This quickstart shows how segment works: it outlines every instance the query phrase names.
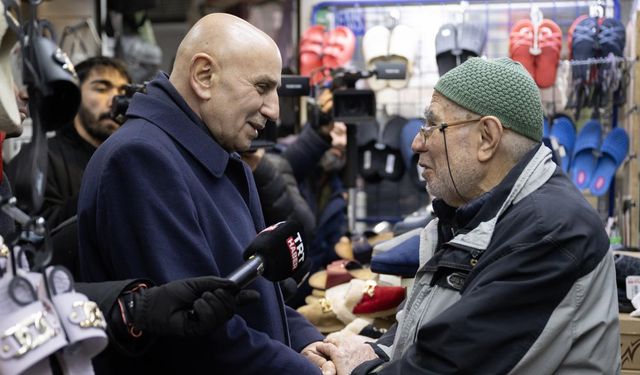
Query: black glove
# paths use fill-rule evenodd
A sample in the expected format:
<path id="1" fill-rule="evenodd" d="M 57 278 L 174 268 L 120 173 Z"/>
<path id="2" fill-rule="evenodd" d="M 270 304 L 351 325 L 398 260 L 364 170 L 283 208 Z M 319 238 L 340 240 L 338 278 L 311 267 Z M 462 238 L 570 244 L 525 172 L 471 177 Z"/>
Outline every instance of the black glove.
<path id="1" fill-rule="evenodd" d="M 135 327 L 155 335 L 161 335 L 188 337 L 206 335 L 223 324 L 233 316 L 237 306 L 257 301 L 261 296 L 256 290 L 238 290 L 236 285 L 229 280 L 211 276 L 201 277 L 174 281 L 164 285 L 140 290 L 132 295 L 133 306 L 128 306 Z"/>

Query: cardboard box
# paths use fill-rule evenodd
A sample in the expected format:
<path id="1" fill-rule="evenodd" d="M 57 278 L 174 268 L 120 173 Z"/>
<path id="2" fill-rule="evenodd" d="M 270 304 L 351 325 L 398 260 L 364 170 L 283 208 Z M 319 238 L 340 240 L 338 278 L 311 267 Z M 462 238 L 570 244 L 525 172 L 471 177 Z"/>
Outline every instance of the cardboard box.
<path id="1" fill-rule="evenodd" d="M 640 318 L 633 318 L 628 315 L 630 314 L 619 314 L 619 318 L 621 337 L 621 348 L 622 370 L 636 370 L 633 372 L 629 373 L 629 375 L 633 374 L 637 370 L 639 375 L 640 375 Z"/>

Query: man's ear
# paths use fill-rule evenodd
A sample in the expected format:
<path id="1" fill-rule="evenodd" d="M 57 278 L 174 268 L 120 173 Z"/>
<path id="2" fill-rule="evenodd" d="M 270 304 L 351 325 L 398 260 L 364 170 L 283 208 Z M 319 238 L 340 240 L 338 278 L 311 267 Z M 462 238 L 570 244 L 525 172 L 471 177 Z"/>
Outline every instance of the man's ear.
<path id="1" fill-rule="evenodd" d="M 489 160 L 495 156 L 502 137 L 504 129 L 499 119 L 493 116 L 484 116 L 480 124 L 481 142 L 477 155 L 479 162 L 484 162 Z"/>
<path id="2" fill-rule="evenodd" d="M 189 79 L 190 86 L 197 97 L 202 100 L 207 100 L 211 98 L 211 89 L 215 82 L 219 71 L 219 67 L 215 59 L 211 56 L 205 53 L 197 53 L 192 57 L 190 66 Z"/>

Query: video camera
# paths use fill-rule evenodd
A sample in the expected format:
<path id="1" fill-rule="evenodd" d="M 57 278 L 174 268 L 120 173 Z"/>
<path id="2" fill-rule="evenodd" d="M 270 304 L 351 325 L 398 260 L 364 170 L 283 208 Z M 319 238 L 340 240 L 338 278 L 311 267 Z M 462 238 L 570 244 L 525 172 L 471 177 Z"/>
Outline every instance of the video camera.
<path id="1" fill-rule="evenodd" d="M 348 123 L 358 123 L 374 121 L 376 113 L 376 107 L 375 94 L 372 90 L 366 89 L 355 89 L 355 83 L 360 79 L 365 78 L 369 78 L 375 75 L 377 79 L 396 80 L 401 80 L 406 78 L 406 65 L 402 63 L 392 62 L 381 62 L 376 64 L 374 70 L 356 71 L 350 71 L 342 69 L 336 70 L 332 72 L 333 80 L 332 84 L 333 96 L 333 120 Z"/>
<path id="2" fill-rule="evenodd" d="M 142 93 L 146 93 L 146 82 L 143 84 L 129 84 L 125 86 L 125 93 L 121 95 L 117 95 L 113 97 L 110 115 L 112 119 L 121 125 L 127 120 L 126 113 L 130 101 L 134 94 L 138 92 Z"/>
<path id="3" fill-rule="evenodd" d="M 289 98 L 307 96 L 310 94 L 310 82 L 309 77 L 294 75 L 281 75 L 281 84 L 278 90 L 278 95 L 280 98 L 291 97 Z M 261 148 L 271 148 L 275 146 L 278 133 L 277 130 L 277 124 L 271 120 L 267 120 L 265 127 L 259 134 L 257 138 L 253 140 L 247 152 L 251 152 Z"/>

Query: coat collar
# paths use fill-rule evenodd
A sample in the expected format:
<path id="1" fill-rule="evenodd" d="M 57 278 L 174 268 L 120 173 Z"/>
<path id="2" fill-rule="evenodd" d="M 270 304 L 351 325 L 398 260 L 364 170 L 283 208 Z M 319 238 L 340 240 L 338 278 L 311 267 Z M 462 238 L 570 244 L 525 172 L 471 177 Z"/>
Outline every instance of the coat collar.
<path id="1" fill-rule="evenodd" d="M 127 116 L 131 119 L 139 118 L 146 120 L 161 129 L 179 144 L 216 177 L 221 177 L 226 169 L 230 156 L 229 152 L 223 149 L 215 140 L 202 120 L 194 113 L 169 80 L 167 75 L 161 72 L 147 86 L 147 94 L 135 93 L 127 112 Z"/>

